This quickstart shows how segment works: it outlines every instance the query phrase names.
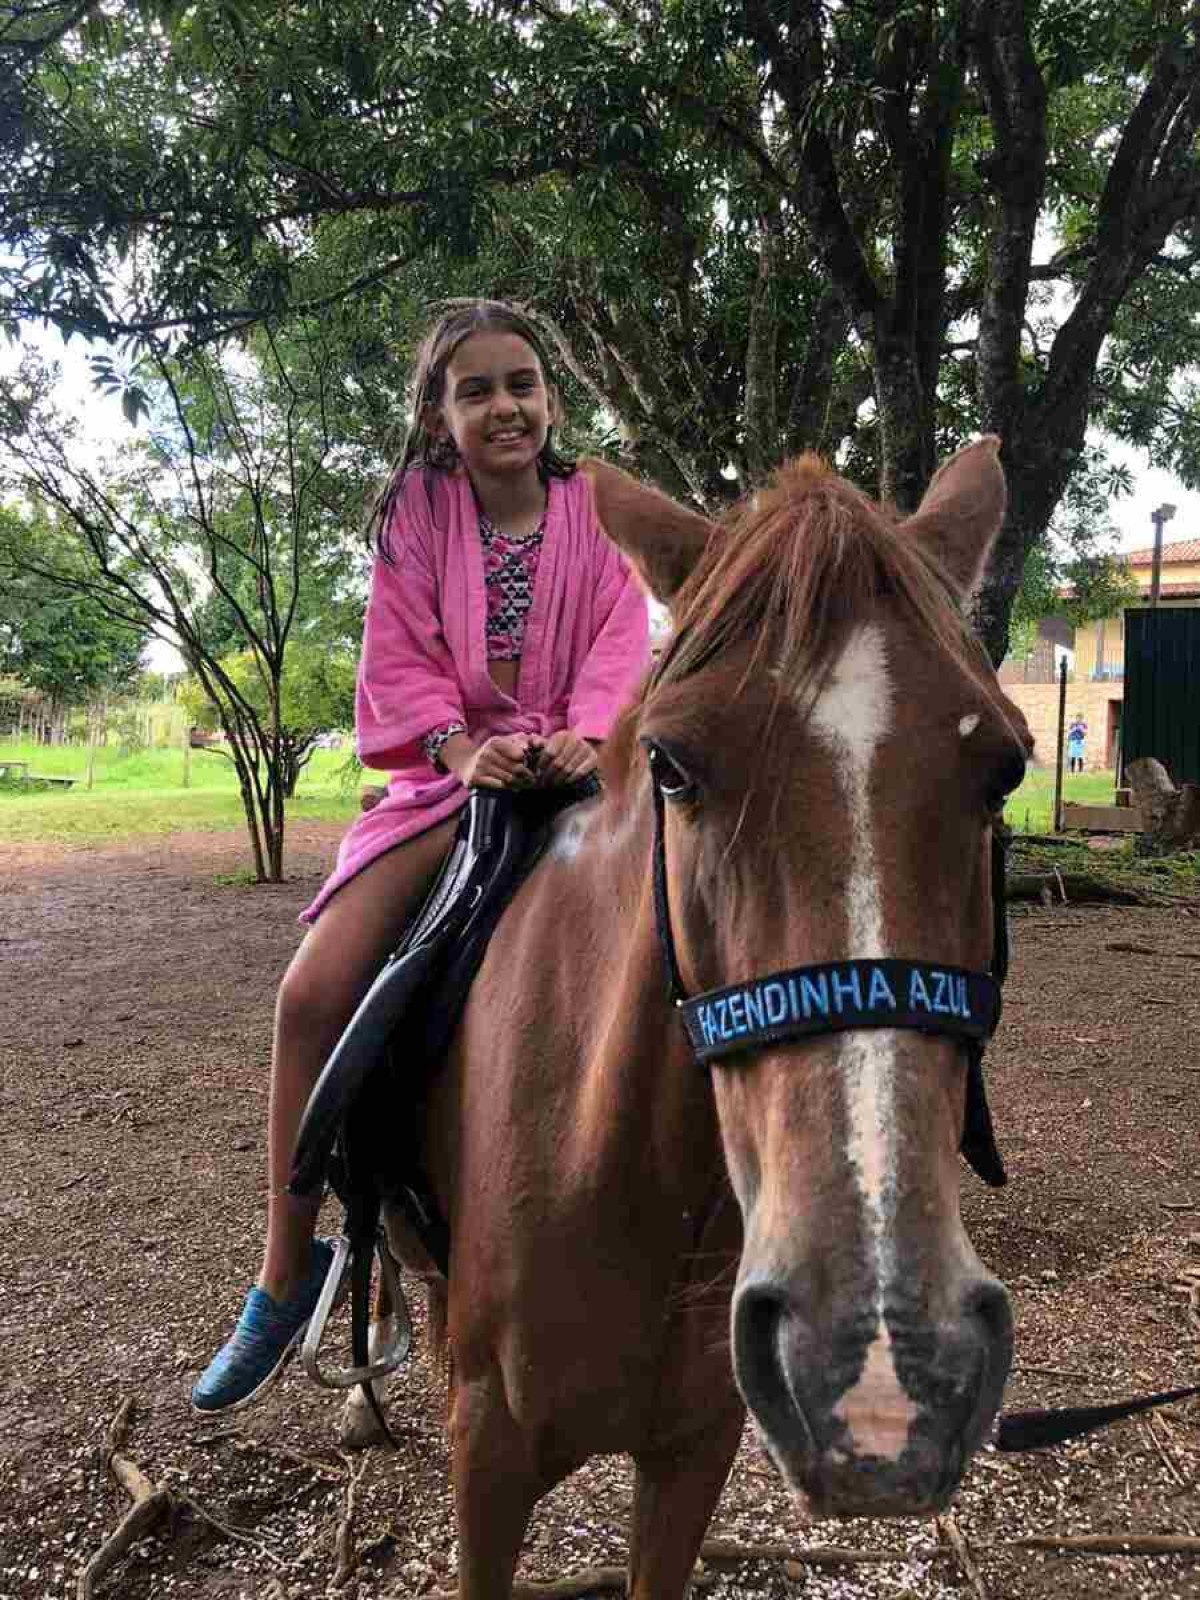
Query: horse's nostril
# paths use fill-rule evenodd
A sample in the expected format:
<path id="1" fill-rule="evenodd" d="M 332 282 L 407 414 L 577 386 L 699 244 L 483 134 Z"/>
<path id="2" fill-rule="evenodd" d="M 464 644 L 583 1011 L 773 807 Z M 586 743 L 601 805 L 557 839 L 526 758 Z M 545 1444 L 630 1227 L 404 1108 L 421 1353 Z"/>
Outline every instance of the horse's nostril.
<path id="1" fill-rule="evenodd" d="M 787 1298 L 779 1287 L 768 1283 L 742 1285 L 735 1298 L 734 1331 L 735 1374 L 750 1408 L 761 1416 L 765 1412 L 775 1414 L 788 1409 L 780 1346 L 780 1329 L 787 1312 Z"/>
<path id="2" fill-rule="evenodd" d="M 735 1299 L 736 1346 L 758 1365 L 767 1363 L 777 1368 L 780 1361 L 780 1327 L 788 1312 L 787 1295 L 776 1285 L 765 1283 L 744 1285 Z"/>

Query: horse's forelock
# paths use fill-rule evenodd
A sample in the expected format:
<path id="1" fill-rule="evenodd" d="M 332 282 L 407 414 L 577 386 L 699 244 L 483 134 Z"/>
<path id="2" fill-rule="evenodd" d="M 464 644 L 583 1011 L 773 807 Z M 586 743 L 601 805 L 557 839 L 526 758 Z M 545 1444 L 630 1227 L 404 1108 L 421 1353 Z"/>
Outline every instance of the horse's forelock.
<path id="1" fill-rule="evenodd" d="M 956 664 L 970 663 L 977 653 L 950 583 L 935 561 L 891 516 L 811 454 L 779 469 L 768 485 L 732 511 L 680 593 L 674 611 L 674 638 L 646 692 L 650 701 L 658 687 L 679 681 L 742 640 L 752 641 L 747 676 L 768 666 L 801 702 L 814 698 L 854 622 L 866 618 L 882 595 L 895 600 L 922 633 L 936 643 Z"/>

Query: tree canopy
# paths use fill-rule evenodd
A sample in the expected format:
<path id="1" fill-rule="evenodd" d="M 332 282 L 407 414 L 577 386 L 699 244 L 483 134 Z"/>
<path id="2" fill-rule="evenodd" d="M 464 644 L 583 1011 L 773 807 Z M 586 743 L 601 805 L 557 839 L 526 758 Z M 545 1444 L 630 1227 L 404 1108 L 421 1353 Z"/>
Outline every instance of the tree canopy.
<path id="1" fill-rule="evenodd" d="M 279 720 L 283 793 L 291 799 L 298 777 L 311 758 L 312 752 L 320 736 L 353 726 L 356 658 L 353 652 L 332 653 L 318 641 L 297 640 L 287 650 L 279 685 Z M 221 669 L 265 722 L 270 712 L 267 691 L 252 650 L 242 650 L 222 658 Z M 194 726 L 215 731 L 220 725 L 219 712 L 197 678 L 188 678 L 179 696 Z"/>
<path id="2" fill-rule="evenodd" d="M 81 706 L 107 691 L 125 689 L 138 675 L 141 657 L 146 645 L 148 630 L 115 621 L 97 602 L 47 578 L 43 572 L 26 569 L 6 572 L 0 588 L 0 676 L 10 676 L 62 706 Z M 18 547 L 30 555 L 50 555 L 46 547 L 55 539 L 55 531 L 41 518 L 26 519 L 11 508 L 0 508 L 0 549 Z"/>
<path id="3" fill-rule="evenodd" d="M 1097 421 L 1200 482 L 1200 423 L 1182 375 L 1200 354 L 1200 275 L 1195 271 L 1200 190 L 1200 61 L 1195 0 L 847 0 L 540 0 L 480 7 L 471 0 L 303 0 L 282 10 L 258 0 L 139 0 L 112 16 L 97 6 L 7 3 L 0 48 L 14 66 L 0 100 L 0 230 L 13 257 L 0 274 L 0 313 L 10 325 L 34 317 L 92 336 L 219 338 L 264 321 L 318 315 L 361 374 L 382 377 L 423 296 L 485 286 L 537 308 L 594 416 L 613 419 L 621 449 L 668 489 L 714 507 L 799 447 L 818 447 L 903 509 L 916 503 L 938 457 L 977 429 L 1001 435 L 1011 506 L 978 615 L 993 655 L 1003 654 L 1010 606 L 1028 553 L 1040 545 L 1072 479 L 1087 468 L 1085 430 Z"/>

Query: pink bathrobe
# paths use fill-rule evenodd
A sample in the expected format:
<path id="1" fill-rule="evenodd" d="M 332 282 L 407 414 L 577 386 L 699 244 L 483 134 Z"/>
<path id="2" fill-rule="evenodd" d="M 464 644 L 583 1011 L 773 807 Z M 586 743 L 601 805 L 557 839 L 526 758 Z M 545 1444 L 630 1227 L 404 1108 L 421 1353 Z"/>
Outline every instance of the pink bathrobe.
<path id="1" fill-rule="evenodd" d="M 391 773 L 386 798 L 355 822 L 341 843 L 335 870 L 301 918 L 313 922 L 333 893 L 376 857 L 457 812 L 468 794 L 458 778 L 435 772 L 420 744 L 426 733 L 451 721 L 462 721 L 476 741 L 493 734 L 534 733 L 544 736 L 567 727 L 585 738 L 603 740 L 649 663 L 648 611 L 644 592 L 626 561 L 598 527 L 587 478 L 551 479 L 544 536 L 527 620 L 515 700 L 495 686 L 488 670 L 485 636 L 486 600 L 477 503 L 465 472 L 410 471 L 389 528 L 394 566 L 377 559 L 372 576 L 356 695 L 357 749 L 363 764 Z"/>

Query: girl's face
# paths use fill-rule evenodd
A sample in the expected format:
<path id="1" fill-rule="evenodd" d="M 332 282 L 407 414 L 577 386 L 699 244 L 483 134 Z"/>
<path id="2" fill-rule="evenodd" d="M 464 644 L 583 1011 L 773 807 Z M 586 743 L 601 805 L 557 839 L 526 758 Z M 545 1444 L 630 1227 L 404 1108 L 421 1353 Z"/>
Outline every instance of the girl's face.
<path id="1" fill-rule="evenodd" d="M 517 334 L 506 331 L 482 331 L 468 337 L 456 349 L 447 366 L 443 402 L 429 425 L 434 435 L 451 436 L 468 471 L 485 477 L 506 476 L 534 470 L 551 425 L 557 420 L 558 404 L 554 391 L 547 385 L 538 357 L 529 344 Z"/>

